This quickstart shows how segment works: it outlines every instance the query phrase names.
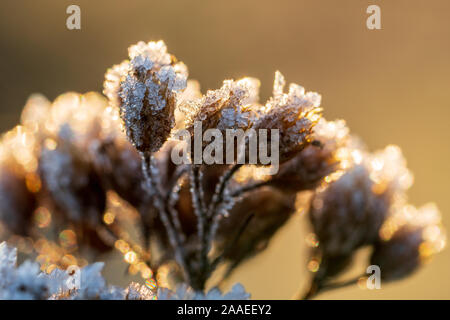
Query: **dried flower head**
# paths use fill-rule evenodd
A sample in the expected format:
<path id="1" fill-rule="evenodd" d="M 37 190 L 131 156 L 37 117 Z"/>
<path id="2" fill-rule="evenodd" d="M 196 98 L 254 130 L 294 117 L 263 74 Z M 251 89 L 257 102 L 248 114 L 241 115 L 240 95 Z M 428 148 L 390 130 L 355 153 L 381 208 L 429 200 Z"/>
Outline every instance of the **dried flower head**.
<path id="1" fill-rule="evenodd" d="M 186 88 L 187 68 L 182 62 L 177 62 L 176 58 L 168 53 L 166 46 L 163 41 L 145 43 L 141 42 L 129 47 L 129 61 L 125 61 L 108 70 L 105 77 L 104 92 L 109 99 L 112 106 L 117 106 L 120 110 L 120 115 L 124 123 L 128 137 L 138 151 L 145 152 L 156 152 L 167 139 L 175 122 L 174 112 L 176 105 L 176 94 Z"/>
<path id="2" fill-rule="evenodd" d="M 322 109 L 320 107 L 321 97 L 318 93 L 308 92 L 306 94 L 304 88 L 294 83 L 290 84 L 288 93 L 283 92 L 285 84 L 284 78 L 280 72 L 276 72 L 273 90 L 273 96 L 261 110 L 261 113 L 253 128 L 257 130 L 260 129 L 279 129 L 279 141 L 280 163 L 290 159 L 296 154 L 307 146 L 311 142 L 311 138 L 313 127 L 321 117 L 321 113 Z M 270 131 L 267 135 L 270 136 Z"/>
<path id="3" fill-rule="evenodd" d="M 55 148 L 44 147 L 41 153 L 39 164 L 39 171 L 41 179 L 52 199 L 61 212 L 73 222 L 84 223 L 93 228 L 99 224 L 105 207 L 106 199 L 106 195 L 100 180 L 87 156 L 74 147 L 70 139 L 70 128 L 63 127 L 64 132 L 59 139 Z M 65 140 L 67 135 L 70 140 Z"/>
<path id="4" fill-rule="evenodd" d="M 118 108 L 106 107 L 102 116 L 101 129 L 97 137 L 90 142 L 88 153 L 95 170 L 101 179 L 102 184 L 105 189 L 112 190 L 139 210 L 145 201 L 144 179 L 141 167 L 141 157 L 137 151 L 128 140 L 125 133 L 121 129 L 121 123 Z"/>
<path id="5" fill-rule="evenodd" d="M 444 248 L 446 240 L 445 234 L 442 227 L 440 214 L 437 208 L 434 204 L 429 204 L 417 209 L 409 204 L 399 210 L 399 212 L 386 222 L 382 229 L 381 238 L 376 244 L 371 258 L 370 263 L 379 266 L 381 270 L 381 277 L 386 280 L 395 280 L 403 278 L 415 271 L 423 262 L 428 260 L 435 254 L 439 252 Z"/>
<path id="6" fill-rule="evenodd" d="M 369 176 L 370 174 L 364 166 L 358 165 L 348 171 L 337 180 L 333 182 L 325 189 L 316 194 L 312 201 L 309 214 L 314 230 L 319 240 L 321 250 L 325 256 L 341 256 L 350 254 L 357 248 L 374 240 L 388 212 L 389 202 L 387 198 L 373 193 L 372 189 L 374 185 Z"/>
<path id="7" fill-rule="evenodd" d="M 403 157 L 397 147 L 389 146 L 387 148 L 364 159 L 362 164 L 356 165 L 344 173 L 337 176 L 336 180 L 332 181 L 326 186 L 320 188 L 311 203 L 310 217 L 314 230 L 318 237 L 323 254 L 329 256 L 339 256 L 351 254 L 354 250 L 363 245 L 370 244 L 374 242 L 383 223 L 387 217 L 393 202 L 404 197 L 404 193 L 411 183 L 410 174 Z"/>
<path id="8" fill-rule="evenodd" d="M 256 116 L 255 107 L 258 104 L 260 81 L 254 78 L 244 78 L 236 81 L 230 80 L 224 81 L 222 87 L 216 90 L 209 90 L 204 97 L 194 100 L 188 100 L 184 103 L 180 105 L 180 111 L 185 114 L 185 127 L 189 130 L 193 130 L 194 122 L 201 122 L 203 130 L 214 128 L 221 130 L 230 129 L 246 129 L 252 126 Z"/>
<path id="9" fill-rule="evenodd" d="M 281 189 L 288 192 L 297 192 L 315 188 L 327 176 L 336 171 L 349 166 L 349 162 L 353 164 L 358 163 L 362 160 L 362 151 L 354 145 L 354 139 L 350 136 L 348 128 L 343 120 L 333 121 L 328 121 L 322 118 L 316 124 L 312 137 L 314 142 L 307 147 L 281 166 L 279 171 L 270 181 L 270 185 Z"/>
<path id="10" fill-rule="evenodd" d="M 47 147 L 54 148 L 58 139 L 62 137 L 75 148 L 87 152 L 90 143 L 98 137 L 101 127 L 103 123 L 102 119 L 104 115 L 107 102 L 103 96 L 98 93 L 90 92 L 83 94 L 69 92 L 58 96 L 52 104 L 48 114 L 48 118 L 45 124 L 46 132 L 46 139 L 43 144 Z"/>

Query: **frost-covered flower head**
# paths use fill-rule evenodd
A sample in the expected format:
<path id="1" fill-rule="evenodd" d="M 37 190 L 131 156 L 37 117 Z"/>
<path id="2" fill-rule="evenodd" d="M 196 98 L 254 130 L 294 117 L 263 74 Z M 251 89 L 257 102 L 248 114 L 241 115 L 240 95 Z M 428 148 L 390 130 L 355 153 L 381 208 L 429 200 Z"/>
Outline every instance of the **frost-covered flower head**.
<path id="1" fill-rule="evenodd" d="M 175 123 L 174 113 L 176 105 L 176 94 L 186 88 L 187 70 L 185 65 L 167 52 L 167 48 L 163 41 L 145 43 L 141 42 L 129 47 L 129 61 L 125 61 L 109 69 L 105 75 L 104 92 L 109 99 L 112 106 L 118 107 L 127 132 L 127 136 L 137 149 L 142 152 L 148 151 L 153 152 L 157 151 L 167 139 Z"/>
<path id="2" fill-rule="evenodd" d="M 411 205 L 405 205 L 396 212 L 391 218 L 386 221 L 381 230 L 380 235 L 380 239 L 375 246 L 370 263 L 380 266 L 382 278 L 386 280 L 396 280 L 407 276 L 418 268 L 423 262 L 427 261 L 434 255 L 439 252 L 445 247 L 446 239 L 445 233 L 442 226 L 440 213 L 434 204 L 428 204 L 418 209 Z"/>
<path id="3" fill-rule="evenodd" d="M 255 107 L 258 104 L 260 81 L 254 78 L 244 78 L 236 81 L 230 80 L 225 80 L 221 88 L 216 90 L 208 90 L 205 96 L 198 99 L 187 101 L 180 105 L 180 109 L 185 115 L 185 126 L 188 130 L 192 130 L 195 122 L 201 122 L 203 130 L 214 128 L 221 130 L 230 129 L 246 129 L 252 126 L 256 116 Z"/>
<path id="4" fill-rule="evenodd" d="M 49 109 L 45 125 L 46 133 L 46 139 L 43 144 L 47 147 L 55 148 L 59 139 L 63 139 L 75 147 L 86 151 L 93 139 L 97 138 L 102 125 L 102 120 L 107 104 L 106 99 L 99 94 L 94 92 L 90 92 L 82 94 L 70 92 L 61 95 L 56 98 Z"/>
<path id="5" fill-rule="evenodd" d="M 302 190 L 312 189 L 318 185 L 325 177 L 341 169 L 349 167 L 352 164 L 359 163 L 362 159 L 362 150 L 355 144 L 355 138 L 350 135 L 344 120 L 330 121 L 321 118 L 314 128 L 312 139 L 315 142 L 307 146 L 307 147 L 281 166 L 279 173 L 272 178 L 270 184 L 271 185 L 289 192 L 298 192 Z"/>
<path id="6" fill-rule="evenodd" d="M 70 139 L 68 140 L 63 134 L 54 146 L 48 146 L 44 147 L 41 153 L 39 164 L 39 173 L 44 186 L 51 196 L 56 206 L 70 221 L 78 223 L 85 223 L 94 228 L 98 225 L 105 208 L 106 200 L 106 195 L 105 191 L 101 185 L 100 178 L 96 173 L 86 154 L 75 148 Z M 69 128 L 65 127 L 68 132 L 65 134 L 70 137 L 72 134 Z"/>
<path id="7" fill-rule="evenodd" d="M 356 165 L 332 178 L 330 183 L 319 188 L 311 203 L 310 217 L 314 230 L 320 242 L 320 248 L 324 255 L 333 256 L 349 255 L 360 246 L 373 243 L 376 239 L 383 223 L 390 213 L 393 203 L 405 197 L 405 192 L 411 183 L 409 171 L 398 147 L 389 146 L 382 151 L 377 152 L 362 159 L 361 164 Z"/>
<path id="8" fill-rule="evenodd" d="M 261 115 L 253 127 L 255 129 L 279 129 L 280 141 L 279 140 L 280 162 L 286 161 L 291 158 L 310 143 L 311 139 L 312 130 L 314 126 L 320 118 L 322 109 L 320 108 L 321 98 L 319 94 L 312 92 L 305 92 L 304 88 L 294 83 L 290 84 L 288 93 L 284 93 L 285 80 L 282 74 L 276 71 L 273 92 L 273 96 L 261 110 Z"/>
<path id="9" fill-rule="evenodd" d="M 318 192 L 312 200 L 309 215 L 312 224 L 319 241 L 319 246 L 323 254 L 327 256 L 336 256 L 349 255 L 357 248 L 374 240 L 388 212 L 389 204 L 388 199 L 373 192 L 374 183 L 370 179 L 368 170 L 363 165 L 357 165 L 344 174 L 337 180 L 333 182 L 325 189 Z"/>

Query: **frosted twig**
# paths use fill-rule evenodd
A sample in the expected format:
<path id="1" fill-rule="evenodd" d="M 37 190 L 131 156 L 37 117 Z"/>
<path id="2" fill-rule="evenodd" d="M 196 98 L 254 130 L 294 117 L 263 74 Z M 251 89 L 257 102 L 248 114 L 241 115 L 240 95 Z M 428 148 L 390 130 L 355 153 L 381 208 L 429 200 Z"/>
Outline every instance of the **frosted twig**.
<path id="1" fill-rule="evenodd" d="M 270 184 L 270 180 L 266 181 L 263 181 L 252 184 L 247 185 L 243 187 L 241 187 L 233 191 L 231 194 L 232 197 L 235 198 L 242 196 L 245 193 L 253 191 L 260 188 L 261 187 L 266 186 Z"/>
<path id="2" fill-rule="evenodd" d="M 207 256 L 208 250 L 207 251 L 208 245 L 206 241 L 207 227 L 208 229 L 207 222 L 208 217 L 205 204 L 202 183 L 202 178 L 200 168 L 201 167 L 192 163 L 190 173 L 191 188 L 190 189 L 192 197 L 192 201 L 194 209 L 194 212 L 197 218 L 197 231 L 199 242 L 199 256 L 200 268 L 199 270 L 204 276 L 209 268 L 209 264 Z M 204 281 L 205 277 L 201 277 L 200 284 L 199 283 L 200 287 L 204 286 Z"/>
<path id="3" fill-rule="evenodd" d="M 220 255 L 211 262 L 209 273 L 212 273 L 216 268 L 224 259 L 227 255 L 235 246 L 238 242 L 240 238 L 255 215 L 254 213 L 250 213 L 244 221 L 237 232 L 233 240 L 228 244 Z"/>
<path id="4" fill-rule="evenodd" d="M 178 181 L 182 176 L 186 173 L 187 169 L 186 167 L 177 167 L 177 168 L 170 181 L 168 190 L 166 196 L 166 201 L 165 201 L 168 205 L 168 209 L 172 219 L 175 229 L 179 236 L 182 243 L 185 241 L 185 237 L 178 214 L 177 210 L 175 208 L 176 203 L 179 198 L 179 193 L 181 189 L 181 186 Z"/>
<path id="5" fill-rule="evenodd" d="M 155 160 L 151 153 L 147 152 L 143 152 L 142 155 L 143 160 L 142 163 L 143 172 L 148 186 L 149 192 L 154 196 L 155 206 L 159 211 L 161 220 L 167 232 L 169 241 L 174 250 L 176 260 L 180 265 L 186 279 L 188 282 L 190 279 L 190 273 L 185 260 L 185 254 L 179 236 L 172 225 L 164 203 L 163 198 L 160 192 L 157 179 L 159 178 L 158 169 L 153 164 Z"/>
<path id="6" fill-rule="evenodd" d="M 242 167 L 242 164 L 235 164 L 222 175 L 218 183 L 207 212 L 207 220 L 208 224 L 207 227 L 208 233 L 206 237 L 206 251 L 204 254 L 207 256 L 218 228 L 221 215 L 222 212 L 227 212 L 234 203 L 233 198 L 226 196 L 227 187 L 229 182 L 232 178 L 235 173 Z M 227 204 L 228 201 L 228 204 L 225 208 L 220 208 Z"/>
<path id="7" fill-rule="evenodd" d="M 308 300 L 316 296 L 320 293 L 327 291 L 333 290 L 346 287 L 357 284 L 362 275 L 353 278 L 345 281 L 340 282 L 328 283 L 322 281 L 317 282 L 313 280 L 307 292 L 303 294 L 301 293 L 297 294 L 294 298 L 294 300 Z"/>

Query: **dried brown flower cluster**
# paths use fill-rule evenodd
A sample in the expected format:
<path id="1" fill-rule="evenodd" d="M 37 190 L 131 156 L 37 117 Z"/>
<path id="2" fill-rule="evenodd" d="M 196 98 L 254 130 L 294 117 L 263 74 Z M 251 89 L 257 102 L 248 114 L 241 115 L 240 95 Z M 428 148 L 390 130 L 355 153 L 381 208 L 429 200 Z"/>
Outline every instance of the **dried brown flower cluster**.
<path id="1" fill-rule="evenodd" d="M 417 210 L 406 202 L 406 192 L 413 180 L 399 147 L 389 146 L 380 152 L 370 153 L 358 139 L 352 135 L 343 120 L 327 121 L 322 116 L 320 95 L 306 91 L 298 84 L 290 84 L 286 94 L 284 76 L 276 72 L 272 96 L 265 104 L 259 101 L 259 79 L 225 80 L 221 88 L 202 94 L 197 81 L 187 80 L 187 67 L 168 52 L 163 41 L 145 43 L 141 42 L 129 48 L 129 59 L 107 70 L 104 86 L 105 97 L 97 93 L 67 93 L 50 102 L 40 95 L 34 95 L 27 102 L 19 125 L 2 137 L 0 148 L 0 237 L 17 246 L 20 251 L 35 256 L 44 273 L 74 265 L 85 266 L 90 258 L 80 252 L 106 252 L 114 248 L 121 252 L 132 274 L 140 273 L 143 278 L 156 283 L 158 287 L 172 287 L 183 282 L 194 289 L 195 294 L 183 287 L 178 296 L 200 295 L 218 264 L 226 264 L 225 278 L 243 262 L 266 248 L 272 236 L 300 207 L 307 208 L 313 231 L 308 238 L 313 249 L 309 268 L 314 274 L 311 288 L 305 297 L 310 297 L 333 284 L 335 276 L 348 267 L 357 249 L 369 246 L 374 249 L 369 263 L 380 265 L 383 279 L 390 280 L 405 277 L 446 244 L 438 210 L 431 205 Z M 203 129 L 263 129 L 278 130 L 280 167 L 277 174 L 268 176 L 262 165 L 228 164 L 195 164 L 190 153 L 190 164 L 175 165 L 171 157 L 177 145 L 172 139 L 174 131 L 185 128 L 193 135 L 195 123 L 201 123 Z M 127 298 L 153 296 L 151 292 L 134 283 L 126 291 Z"/>

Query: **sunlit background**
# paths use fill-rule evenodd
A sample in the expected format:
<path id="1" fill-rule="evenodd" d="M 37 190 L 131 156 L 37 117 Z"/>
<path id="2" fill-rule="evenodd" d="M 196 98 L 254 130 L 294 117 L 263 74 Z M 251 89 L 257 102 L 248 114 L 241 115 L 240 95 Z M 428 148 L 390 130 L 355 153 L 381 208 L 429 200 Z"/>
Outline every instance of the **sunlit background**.
<path id="1" fill-rule="evenodd" d="M 18 123 L 21 109 L 30 93 L 39 92 L 51 99 L 66 91 L 101 91 L 105 69 L 126 58 L 127 46 L 141 40 L 164 39 L 171 51 L 188 65 L 191 77 L 201 82 L 203 91 L 219 87 L 223 79 L 252 76 L 262 80 L 262 101 L 269 96 L 275 70 L 283 72 L 289 82 L 299 83 L 307 89 L 321 92 L 326 119 L 344 118 L 354 133 L 362 137 L 373 151 L 393 142 L 401 147 L 415 176 L 415 183 L 409 194 L 412 202 L 419 206 L 429 201 L 435 201 L 443 213 L 445 225 L 450 226 L 450 201 L 448 184 L 450 180 L 450 132 L 449 128 L 450 106 L 450 2 L 446 0 L 339 0 L 297 0 L 293 1 L 231 0 L 132 0 L 124 1 L 102 0 L 45 0 L 33 1 L 1 0 L 0 7 L 0 129 L 6 131 Z M 267 251 L 242 266 L 229 282 L 241 281 L 256 299 L 288 299 L 302 286 L 306 286 L 310 276 L 306 268 L 305 226 L 301 226 L 302 217 L 296 216 L 275 237 Z M 397 299 L 450 299 L 450 250 L 445 250 L 428 265 L 406 280 L 392 284 L 382 284 L 382 290 L 361 290 L 357 286 L 323 294 L 318 298 Z M 381 6 L 382 30 L 369 31 L 366 27 L 366 9 L 371 3 Z M 75 3 L 81 7 L 81 30 L 70 31 L 66 29 L 66 7 Z M 116 262 L 106 267 L 106 274 L 111 283 L 124 284 L 123 271 Z M 101 259 L 120 260 L 120 255 Z"/>

